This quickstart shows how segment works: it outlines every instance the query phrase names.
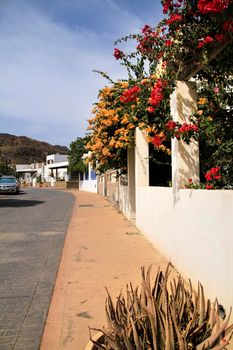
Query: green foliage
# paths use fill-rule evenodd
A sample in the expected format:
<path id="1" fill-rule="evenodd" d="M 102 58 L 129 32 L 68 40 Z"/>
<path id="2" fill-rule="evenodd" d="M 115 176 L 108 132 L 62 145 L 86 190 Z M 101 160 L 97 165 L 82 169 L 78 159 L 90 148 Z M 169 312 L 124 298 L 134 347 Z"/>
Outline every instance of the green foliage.
<path id="1" fill-rule="evenodd" d="M 0 163 L 0 175 L 12 175 L 18 177 L 18 173 L 17 175 L 16 170 L 14 166 L 10 166 L 3 162 L 4 163 Z"/>
<path id="2" fill-rule="evenodd" d="M 39 176 L 38 175 L 36 179 L 38 183 L 43 183 L 41 173 Z"/>
<path id="3" fill-rule="evenodd" d="M 230 315 L 224 321 L 219 318 L 219 306 L 217 300 L 212 306 L 210 301 L 205 299 L 203 288 L 199 283 L 197 292 L 192 289 L 191 281 L 188 287 L 180 276 L 175 279 L 169 281 L 169 265 L 165 273 L 158 271 L 154 283 L 151 285 L 150 267 L 146 273 L 144 268 L 142 268 L 142 285 L 140 293 L 138 286 L 135 290 L 131 283 L 127 287 L 126 297 L 121 293 L 118 297 L 115 306 L 108 292 L 106 303 L 106 315 L 108 327 L 101 330 L 103 334 L 103 340 L 93 341 L 97 349 L 116 350 L 182 350 L 195 349 L 199 350 L 216 349 L 224 349 L 228 343 L 233 331 L 233 325 L 228 326 Z"/>
<path id="4" fill-rule="evenodd" d="M 115 157 L 113 158 L 109 158 L 108 162 L 107 162 L 103 164 L 98 164 L 98 160 L 96 158 L 97 168 L 96 166 L 96 171 L 101 174 L 109 170 L 116 169 L 122 174 L 126 173 L 127 171 L 127 153 L 126 149 L 118 149 L 115 154 Z"/>
<path id="5" fill-rule="evenodd" d="M 68 170 L 71 174 L 72 175 L 77 175 L 80 173 L 85 173 L 88 169 L 82 158 L 85 153 L 87 153 L 86 147 L 85 147 L 88 140 L 88 136 L 83 138 L 79 137 L 77 139 L 70 144 L 70 148 L 68 156 L 69 165 L 68 166 Z"/>
<path id="6" fill-rule="evenodd" d="M 200 147 L 200 162 L 202 181 L 204 180 L 203 174 L 210 168 L 218 166 L 221 170 L 221 184 L 223 188 L 232 188 L 233 184 L 233 112 L 232 108 L 233 88 L 233 79 L 232 75 L 226 76 L 226 71 L 229 67 L 227 62 L 225 69 L 222 66 L 221 71 L 216 70 L 217 60 L 211 64 L 209 73 L 201 74 L 199 75 L 200 82 L 198 85 L 198 94 L 200 98 L 205 97 L 206 101 L 203 105 L 199 105 L 199 114 L 200 135 L 199 139 Z"/>

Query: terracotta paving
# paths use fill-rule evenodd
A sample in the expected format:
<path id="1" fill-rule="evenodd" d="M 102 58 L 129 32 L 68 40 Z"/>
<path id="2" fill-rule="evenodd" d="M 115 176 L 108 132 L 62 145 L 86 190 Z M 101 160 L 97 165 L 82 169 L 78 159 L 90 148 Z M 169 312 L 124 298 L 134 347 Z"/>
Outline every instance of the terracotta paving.
<path id="1" fill-rule="evenodd" d="M 89 327 L 100 328 L 106 324 L 104 308 L 106 293 L 105 287 L 107 287 L 114 300 L 121 290 L 125 291 L 125 285 L 131 281 L 134 286 L 140 284 L 141 266 L 147 267 L 152 264 L 152 271 L 156 272 L 159 265 L 164 270 L 168 262 L 124 216 L 105 199 L 98 195 L 86 192 L 73 191 L 75 202 L 71 221 L 68 230 L 54 292 L 40 350 L 84 350 L 89 338 Z"/>

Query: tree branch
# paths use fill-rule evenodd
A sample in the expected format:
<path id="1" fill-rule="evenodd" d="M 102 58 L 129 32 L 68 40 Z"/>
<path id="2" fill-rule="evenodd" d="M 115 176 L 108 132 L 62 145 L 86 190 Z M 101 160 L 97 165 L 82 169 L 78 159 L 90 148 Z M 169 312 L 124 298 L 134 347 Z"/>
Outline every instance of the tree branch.
<path id="1" fill-rule="evenodd" d="M 180 67 L 180 72 L 178 78 L 178 80 L 188 80 L 202 69 L 206 63 L 203 59 L 203 54 L 202 52 L 198 52 L 189 60 L 183 63 Z M 228 45 L 232 43 L 232 40 L 228 40 L 225 44 L 218 42 L 214 45 L 212 45 L 212 46 L 207 53 L 207 60 L 208 62 L 216 58 Z"/>

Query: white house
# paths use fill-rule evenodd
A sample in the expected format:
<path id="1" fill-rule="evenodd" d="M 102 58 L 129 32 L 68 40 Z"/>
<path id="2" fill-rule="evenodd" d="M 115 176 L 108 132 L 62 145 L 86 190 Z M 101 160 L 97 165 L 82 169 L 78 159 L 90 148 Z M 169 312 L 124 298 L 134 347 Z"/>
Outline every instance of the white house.
<path id="1" fill-rule="evenodd" d="M 16 172 L 20 174 L 20 178 L 26 183 L 30 185 L 31 184 L 35 185 L 37 179 L 40 175 L 42 181 L 54 183 L 54 181 L 59 180 L 63 180 L 68 181 L 69 177 L 67 173 L 68 165 L 68 155 L 54 154 L 46 156 L 46 161 L 43 163 L 21 164 L 16 164 Z"/>
<path id="2" fill-rule="evenodd" d="M 42 179 L 43 180 L 49 183 L 52 179 L 57 180 L 64 180 L 68 181 L 69 177 L 67 173 L 68 165 L 68 155 L 54 154 L 46 156 L 46 161 L 44 165 L 43 164 Z"/>
<path id="3" fill-rule="evenodd" d="M 21 178 L 26 184 L 35 186 L 37 181 L 38 177 L 41 177 L 42 182 L 47 182 L 54 186 L 56 181 L 60 180 L 69 181 L 70 177 L 67 172 L 68 168 L 68 156 L 59 154 L 54 154 L 46 156 L 46 162 L 42 163 L 22 164 L 16 165 L 16 170 L 20 175 Z M 86 173 L 79 174 L 79 190 L 97 193 L 97 179 L 95 171 L 93 169 L 91 162 L 88 162 L 88 169 Z M 83 160 L 90 158 L 91 156 L 90 152 L 83 155 Z"/>
<path id="4" fill-rule="evenodd" d="M 79 174 L 79 190 L 80 190 L 97 193 L 97 179 L 95 171 L 93 169 L 92 164 L 89 160 L 88 163 L 88 169 L 86 173 L 83 173 Z M 89 153 L 84 154 L 82 158 L 84 161 L 90 159 L 91 157 L 91 152 L 87 152 Z"/>
<path id="5" fill-rule="evenodd" d="M 38 165 L 38 163 L 33 163 L 31 164 L 17 164 L 16 167 L 16 171 L 19 175 L 22 181 L 29 184 L 32 183 L 32 178 L 36 176 L 37 176 L 37 171 L 41 166 L 41 164 L 39 164 L 39 167 L 36 168 L 36 164 Z"/>

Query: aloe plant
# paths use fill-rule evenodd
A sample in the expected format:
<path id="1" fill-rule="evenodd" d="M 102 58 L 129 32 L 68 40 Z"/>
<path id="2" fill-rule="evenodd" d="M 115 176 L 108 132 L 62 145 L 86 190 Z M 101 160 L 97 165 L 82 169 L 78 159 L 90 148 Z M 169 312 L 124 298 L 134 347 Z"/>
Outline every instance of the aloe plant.
<path id="1" fill-rule="evenodd" d="M 107 328 L 102 329 L 103 336 L 101 341 L 92 341 L 96 349 L 115 350 L 174 350 L 178 349 L 183 350 L 190 349 L 205 350 L 209 349 L 220 350 L 226 348 L 233 333 L 233 324 L 229 325 L 231 310 L 227 318 L 223 321 L 219 316 L 219 307 L 217 299 L 212 305 L 209 299 L 206 301 L 202 285 L 199 283 L 197 292 L 194 290 L 191 283 L 187 286 L 181 276 L 171 280 L 169 276 L 170 269 L 169 264 L 165 272 L 158 270 L 154 283 L 151 286 L 151 267 L 146 271 L 142 267 L 142 286 L 139 292 L 139 287 L 133 288 L 132 284 L 127 285 L 125 297 L 121 292 L 114 304 L 110 295 L 107 290 L 106 309 Z"/>

